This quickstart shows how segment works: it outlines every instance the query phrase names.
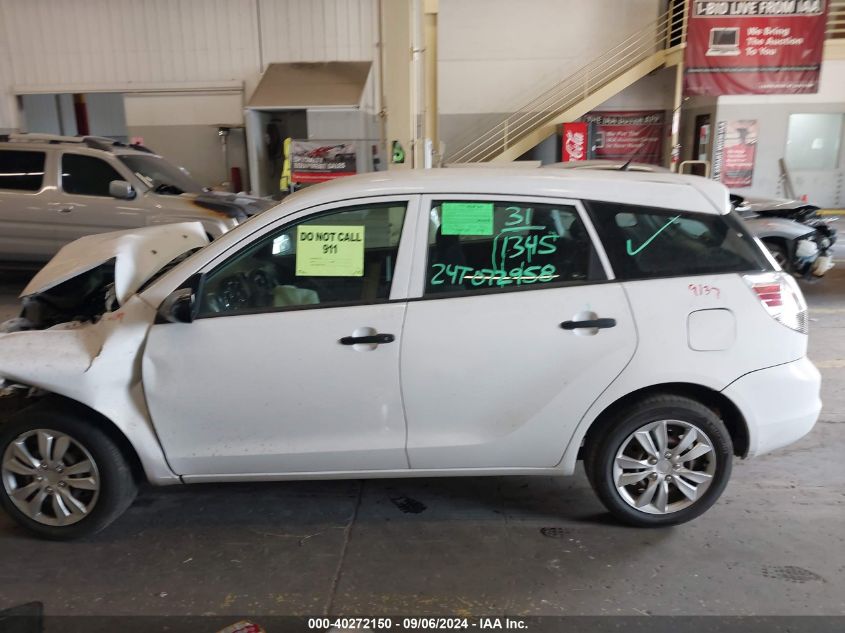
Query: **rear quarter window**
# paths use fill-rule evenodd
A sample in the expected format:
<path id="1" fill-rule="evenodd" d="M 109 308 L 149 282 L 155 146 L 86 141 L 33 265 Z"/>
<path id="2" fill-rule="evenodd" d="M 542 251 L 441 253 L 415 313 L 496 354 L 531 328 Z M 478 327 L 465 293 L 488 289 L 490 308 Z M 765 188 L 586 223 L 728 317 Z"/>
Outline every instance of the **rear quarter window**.
<path id="1" fill-rule="evenodd" d="M 42 187 L 44 175 L 45 153 L 36 151 L 0 150 L 0 189 L 34 192 L 39 191 Z"/>
<path id="2" fill-rule="evenodd" d="M 713 215 L 595 201 L 586 204 L 618 279 L 644 279 L 660 277 L 773 270 L 745 225 L 735 214 Z"/>

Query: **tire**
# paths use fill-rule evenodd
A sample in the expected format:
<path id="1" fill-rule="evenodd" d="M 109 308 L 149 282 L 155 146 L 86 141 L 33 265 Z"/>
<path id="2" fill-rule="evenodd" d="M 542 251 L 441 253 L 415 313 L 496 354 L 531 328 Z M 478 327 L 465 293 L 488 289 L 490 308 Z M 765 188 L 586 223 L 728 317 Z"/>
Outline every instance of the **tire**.
<path id="1" fill-rule="evenodd" d="M 100 428 L 73 413 L 52 407 L 37 404 L 16 414 L 0 426 L 0 504 L 13 519 L 35 535 L 52 540 L 70 540 L 93 535 L 108 526 L 130 506 L 136 495 L 137 487 L 130 465 L 116 442 Z M 28 510 L 30 503 L 37 504 L 38 511 Z M 13 445 L 22 441 L 24 452 Z M 12 497 L 16 490 L 18 499 Z"/>
<path id="2" fill-rule="evenodd" d="M 780 243 L 769 240 L 764 240 L 763 243 L 784 271 L 790 274 L 793 270 L 792 263 L 787 248 Z"/>
<path id="3" fill-rule="evenodd" d="M 590 436 L 585 457 L 585 466 L 590 483 L 600 500 L 615 517 L 628 524 L 643 527 L 656 527 L 680 524 L 695 518 L 711 507 L 722 493 L 730 477 L 732 467 L 733 447 L 730 435 L 721 420 L 709 408 L 690 398 L 666 394 L 647 397 L 617 412 L 602 423 Z M 672 455 L 676 447 L 679 453 L 666 460 L 667 452 Z M 621 475 L 626 475 L 627 485 L 621 485 Z M 664 428 L 666 441 L 660 439 Z M 696 431 L 690 440 L 690 430 Z M 650 449 L 645 448 L 651 438 Z M 661 442 L 665 450 L 659 450 Z"/>

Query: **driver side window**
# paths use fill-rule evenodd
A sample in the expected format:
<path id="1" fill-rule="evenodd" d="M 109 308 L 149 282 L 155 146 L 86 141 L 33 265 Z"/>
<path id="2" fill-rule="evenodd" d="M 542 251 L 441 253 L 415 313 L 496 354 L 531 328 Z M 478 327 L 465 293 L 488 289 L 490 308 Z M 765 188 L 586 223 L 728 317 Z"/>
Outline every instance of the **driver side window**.
<path id="1" fill-rule="evenodd" d="M 406 203 L 391 202 L 358 206 L 312 216 L 265 235 L 206 275 L 200 291 L 199 317 L 257 313 L 297 307 L 366 304 L 386 301 L 389 297 L 406 209 Z"/>

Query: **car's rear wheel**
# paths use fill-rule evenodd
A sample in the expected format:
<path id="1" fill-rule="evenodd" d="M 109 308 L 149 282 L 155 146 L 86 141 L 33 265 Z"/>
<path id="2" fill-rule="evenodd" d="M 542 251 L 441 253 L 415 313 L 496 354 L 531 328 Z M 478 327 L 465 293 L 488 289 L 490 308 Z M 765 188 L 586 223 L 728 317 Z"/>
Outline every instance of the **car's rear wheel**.
<path id="1" fill-rule="evenodd" d="M 724 490 L 731 473 L 733 452 L 731 438 L 723 423 L 712 410 L 689 398 L 670 395 L 650 396 L 626 408 L 604 421 L 590 439 L 585 461 L 588 477 L 599 498 L 613 515 L 630 524 L 649 527 L 679 524 L 695 518 L 712 506 Z"/>
<path id="2" fill-rule="evenodd" d="M 20 412 L 0 427 L 0 503 L 13 519 L 32 532 L 44 538 L 62 540 L 84 537 L 99 532 L 125 511 L 135 497 L 136 485 L 131 469 L 119 447 L 103 430 L 60 411 L 54 411 L 36 406 Z"/>

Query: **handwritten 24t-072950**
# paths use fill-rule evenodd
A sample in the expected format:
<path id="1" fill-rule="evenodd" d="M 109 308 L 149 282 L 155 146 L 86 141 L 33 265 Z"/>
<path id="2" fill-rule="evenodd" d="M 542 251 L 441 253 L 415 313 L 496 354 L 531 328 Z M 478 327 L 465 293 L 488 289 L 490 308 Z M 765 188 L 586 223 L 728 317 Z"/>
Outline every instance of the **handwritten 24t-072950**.
<path id="1" fill-rule="evenodd" d="M 432 264 L 431 285 L 461 284 L 468 280 L 474 287 L 518 285 L 551 282 L 559 277 L 557 267 L 553 264 L 536 265 L 532 263 L 536 255 L 551 255 L 557 251 L 557 242 L 562 236 L 544 226 L 531 226 L 526 212 L 531 210 L 518 207 L 507 207 L 509 214 L 504 226 L 493 239 L 491 253 L 491 267 L 478 269 L 464 265 L 441 263 Z"/>

